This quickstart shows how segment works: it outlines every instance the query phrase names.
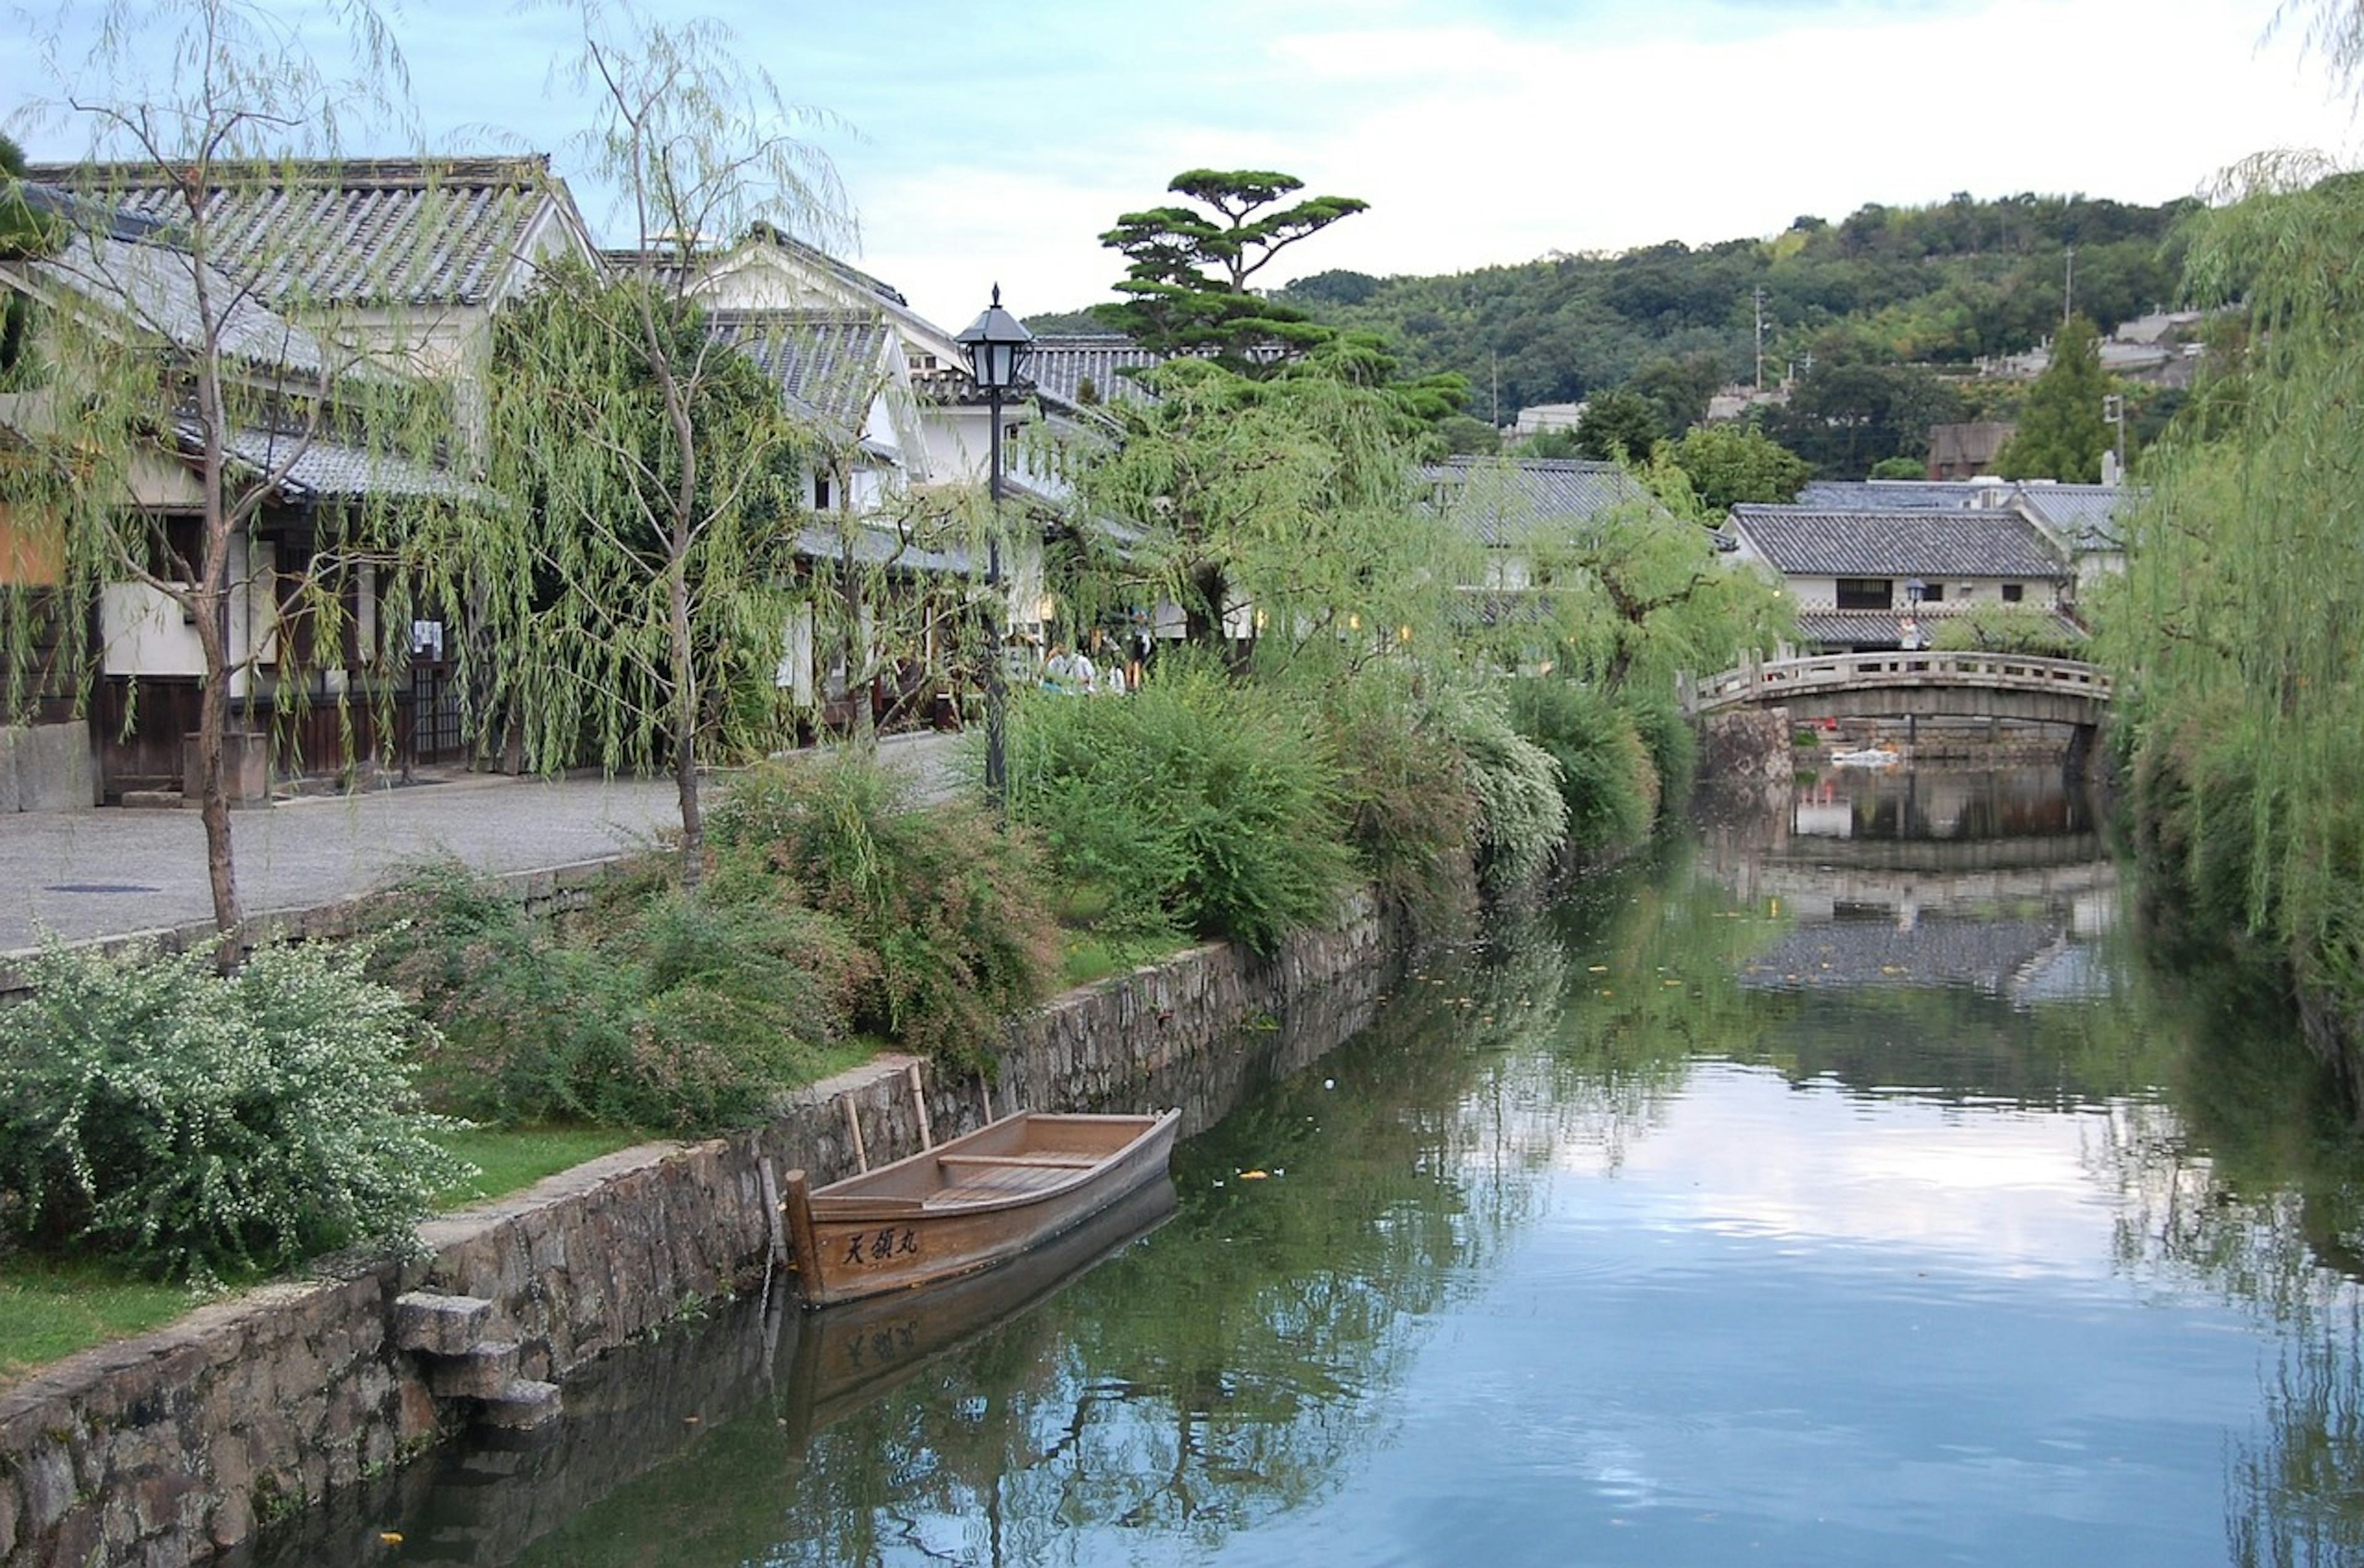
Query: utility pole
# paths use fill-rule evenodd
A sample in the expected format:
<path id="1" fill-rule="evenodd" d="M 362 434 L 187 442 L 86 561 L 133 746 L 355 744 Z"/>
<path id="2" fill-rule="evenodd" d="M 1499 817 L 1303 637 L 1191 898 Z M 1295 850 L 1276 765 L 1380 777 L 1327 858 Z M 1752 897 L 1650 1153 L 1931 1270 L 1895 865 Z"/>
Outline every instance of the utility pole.
<path id="1" fill-rule="evenodd" d="M 1754 291 L 1755 311 L 1756 391 L 1761 394 L 1764 388 L 1764 288 L 1760 284 Z"/>
<path id="2" fill-rule="evenodd" d="M 1492 413 L 1492 423 L 1499 429 L 1500 426 L 1500 411 L 1499 366 L 1499 349 L 1489 350 L 1489 374 Z"/>
<path id="3" fill-rule="evenodd" d="M 2073 295 L 2075 247 L 2072 242 L 2066 247 L 2065 261 L 2063 321 L 2064 325 L 2068 321 L 2073 312 Z"/>

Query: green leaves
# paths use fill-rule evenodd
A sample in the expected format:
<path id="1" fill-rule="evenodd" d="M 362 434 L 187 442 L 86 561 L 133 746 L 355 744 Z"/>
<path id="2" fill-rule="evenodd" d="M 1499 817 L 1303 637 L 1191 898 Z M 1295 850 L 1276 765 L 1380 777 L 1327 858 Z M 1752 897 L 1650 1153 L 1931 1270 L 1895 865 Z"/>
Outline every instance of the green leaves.
<path id="1" fill-rule="evenodd" d="M 34 1240 L 61 1248 L 86 1240 L 191 1281 L 284 1265 L 359 1240 L 398 1245 L 438 1192 L 469 1174 L 429 1137 L 449 1122 L 423 1112 L 412 1085 L 413 1053 L 436 1040 L 394 991 L 362 977 L 363 949 L 287 945 L 260 950 L 240 973 L 223 979 L 197 954 L 121 961 L 82 951 L 50 950 L 29 962 L 33 998 L 0 1012 L 0 1185 L 21 1199 L 9 1220 Z"/>
<path id="2" fill-rule="evenodd" d="M 2043 478 L 2083 484 L 2098 483 L 2110 436 L 2102 417 L 2102 401 L 2109 385 L 2101 365 L 2098 330 L 2091 320 L 2078 314 L 2062 327 L 2052 349 L 2050 362 L 2030 388 L 2020 414 L 2016 432 L 1999 456 L 2000 473 L 2013 479 Z"/>

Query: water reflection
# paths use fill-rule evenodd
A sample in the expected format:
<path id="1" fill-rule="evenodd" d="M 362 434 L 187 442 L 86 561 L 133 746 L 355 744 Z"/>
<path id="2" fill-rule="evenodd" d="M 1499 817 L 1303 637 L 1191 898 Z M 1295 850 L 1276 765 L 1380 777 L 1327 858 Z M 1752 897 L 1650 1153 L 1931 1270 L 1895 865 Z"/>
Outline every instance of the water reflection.
<path id="1" fill-rule="evenodd" d="M 970 1318 L 864 1324 L 846 1337 L 746 1311 L 618 1358 L 578 1392 L 554 1450 L 458 1451 L 288 1539 L 273 1563 L 376 1562 L 375 1529 L 406 1531 L 394 1561 L 538 1564 L 1271 1562 L 2364 1562 L 2364 1379 L 2356 1358 L 2364 1163 L 2270 1004 L 2226 977 L 2162 977 L 2145 965 L 2080 806 L 2044 803 L 2020 783 L 1865 777 L 1846 820 L 1913 827 L 1920 839 L 1819 833 L 1820 783 L 1580 889 L 1562 906 L 1314 1007 L 1159 1089 L 1214 1123 L 1176 1151 L 1175 1213 L 1152 1233 L 1079 1244 L 1112 1256 L 1045 1293 L 1018 1282 Z"/>

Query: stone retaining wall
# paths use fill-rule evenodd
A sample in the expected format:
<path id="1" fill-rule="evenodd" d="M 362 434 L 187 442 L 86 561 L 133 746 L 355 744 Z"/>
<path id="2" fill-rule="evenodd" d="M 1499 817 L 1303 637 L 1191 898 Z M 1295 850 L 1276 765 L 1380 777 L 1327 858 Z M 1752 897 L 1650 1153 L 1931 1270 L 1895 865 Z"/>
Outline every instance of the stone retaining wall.
<path id="1" fill-rule="evenodd" d="M 423 1226 L 428 1257 L 407 1264 L 366 1262 L 202 1308 L 167 1330 L 76 1356 L 0 1395 L 0 1564 L 118 1563 L 169 1568 L 243 1541 L 273 1518 L 399 1465 L 477 1409 L 470 1400 L 437 1399 L 421 1358 L 397 1348 L 397 1299 L 415 1292 L 490 1301 L 507 1377 L 561 1384 L 609 1351 L 763 1276 L 778 1244 L 769 1188 L 792 1166 L 823 1184 L 855 1171 L 855 1137 L 872 1164 L 920 1148 L 915 1067 L 938 1140 L 976 1126 L 987 1113 L 984 1081 L 947 1082 L 907 1058 L 888 1057 L 808 1091 L 767 1127 L 724 1140 L 639 1146 L 545 1181 L 530 1191 Z M 1231 1073 L 1224 1049 L 1242 1024 L 1305 1006 L 1368 1008 L 1398 934 L 1367 896 L 1352 902 L 1334 930 L 1300 934 L 1271 960 L 1210 946 L 1065 995 L 1014 1025 L 1003 1044 L 994 1108 L 1089 1109 L 1173 1103 L 1176 1078 Z"/>

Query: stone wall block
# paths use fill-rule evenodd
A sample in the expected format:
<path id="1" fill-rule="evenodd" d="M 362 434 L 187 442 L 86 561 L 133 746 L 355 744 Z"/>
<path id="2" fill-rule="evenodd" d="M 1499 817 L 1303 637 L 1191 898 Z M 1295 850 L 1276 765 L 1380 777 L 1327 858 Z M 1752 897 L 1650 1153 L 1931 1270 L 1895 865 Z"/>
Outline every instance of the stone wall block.
<path id="1" fill-rule="evenodd" d="M 72 1455 L 65 1443 L 52 1440 L 45 1440 L 26 1458 L 21 1470 L 27 1502 L 26 1527 L 34 1537 L 57 1528 L 75 1502 L 76 1485 Z"/>
<path id="2" fill-rule="evenodd" d="M 452 1355 L 462 1353 L 472 1344 L 485 1337 L 495 1317 L 494 1303 L 482 1297 L 414 1291 L 400 1296 L 394 1303 L 393 1340 L 396 1348 L 406 1351 Z"/>

